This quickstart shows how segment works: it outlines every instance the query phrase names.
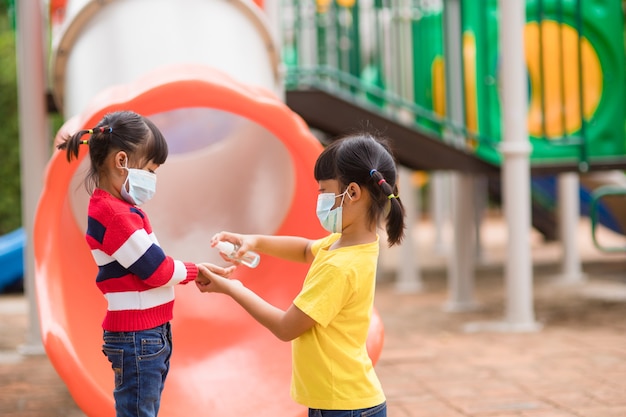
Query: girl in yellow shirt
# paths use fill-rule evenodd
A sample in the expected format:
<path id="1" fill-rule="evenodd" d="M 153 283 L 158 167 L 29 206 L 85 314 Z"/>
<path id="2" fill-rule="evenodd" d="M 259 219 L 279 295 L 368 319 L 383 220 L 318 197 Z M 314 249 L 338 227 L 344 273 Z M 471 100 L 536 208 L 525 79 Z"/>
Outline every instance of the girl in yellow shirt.
<path id="1" fill-rule="evenodd" d="M 327 237 L 317 240 L 291 236 L 245 235 L 221 231 L 212 238 L 212 247 L 219 241 L 228 241 L 238 246 L 237 256 L 250 250 L 293 261 L 307 262 L 311 264 L 300 292 L 286 311 L 273 306 L 237 281 L 217 276 L 201 265 L 197 286 L 201 291 L 227 294 L 243 307 L 249 314 L 283 341 L 292 341 L 293 364 L 291 394 L 294 401 L 308 407 L 310 417 L 386 416 L 385 396 L 366 349 L 366 341 L 373 307 L 376 270 L 379 251 L 378 225 L 384 219 L 389 246 L 400 243 L 404 235 L 404 208 L 397 194 L 395 161 L 385 140 L 366 134 L 345 137 L 328 145 L 316 160 L 314 173 L 319 189 L 317 215 L 323 227 L 331 233 Z"/>

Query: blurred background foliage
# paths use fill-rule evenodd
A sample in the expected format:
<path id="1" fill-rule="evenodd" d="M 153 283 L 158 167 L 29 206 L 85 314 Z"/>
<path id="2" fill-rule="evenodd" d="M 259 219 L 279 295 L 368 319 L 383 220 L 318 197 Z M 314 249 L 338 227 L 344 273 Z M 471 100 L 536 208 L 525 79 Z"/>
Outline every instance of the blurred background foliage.
<path id="1" fill-rule="evenodd" d="M 15 15 L 14 0 L 0 0 L 0 236 L 21 227 L 22 223 L 21 202 L 20 149 L 17 77 Z M 62 117 L 56 113 L 49 113 L 51 131 L 48 140 L 52 140 L 62 123 Z M 27 149 L 25 156 L 29 157 Z M 27 113 L 24 117 L 28 117 Z"/>
<path id="2" fill-rule="evenodd" d="M 8 0 L 1 0 L 0 5 L 0 152 L 0 236 L 21 226 L 20 158 L 19 147 L 18 107 L 16 61 L 16 44 L 12 7 Z"/>

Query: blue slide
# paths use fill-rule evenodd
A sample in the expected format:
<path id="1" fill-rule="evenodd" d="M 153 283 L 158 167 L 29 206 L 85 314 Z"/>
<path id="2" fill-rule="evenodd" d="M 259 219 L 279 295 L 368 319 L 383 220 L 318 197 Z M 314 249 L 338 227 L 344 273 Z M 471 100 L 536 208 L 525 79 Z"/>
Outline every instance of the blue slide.
<path id="1" fill-rule="evenodd" d="M 603 185 L 611 185 L 624 187 L 626 184 L 626 178 L 623 173 L 615 171 L 607 171 L 581 177 L 579 193 L 580 201 L 580 215 L 585 216 L 589 216 L 593 191 Z M 556 211 L 557 197 L 557 180 L 555 176 L 545 176 L 543 177 L 532 177 L 531 186 L 533 202 L 550 212 Z M 601 201 L 598 202 L 598 219 L 599 223 L 618 234 L 626 235 L 626 227 L 624 207 L 624 200 L 607 202 Z"/>
<path id="2" fill-rule="evenodd" d="M 24 268 L 24 248 L 26 240 L 26 234 L 22 227 L 0 237 L 0 293 L 1 293 L 13 288 L 23 280 Z"/>

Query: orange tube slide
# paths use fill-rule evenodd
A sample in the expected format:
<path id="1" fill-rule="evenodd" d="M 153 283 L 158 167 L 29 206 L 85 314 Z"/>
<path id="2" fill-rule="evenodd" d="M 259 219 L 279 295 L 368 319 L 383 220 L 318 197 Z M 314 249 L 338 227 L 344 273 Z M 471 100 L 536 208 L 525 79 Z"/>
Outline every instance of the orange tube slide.
<path id="1" fill-rule="evenodd" d="M 213 68 L 197 65 L 181 65 L 159 69 L 131 84 L 109 88 L 93 99 L 86 110 L 66 123 L 58 135 L 94 126 L 106 112 L 128 108 L 151 118 L 163 131 L 170 147 L 170 158 L 160 170 L 156 199 L 145 205 L 159 240 L 167 253 L 182 260 L 220 262 L 218 255 L 207 245 L 211 234 L 223 229 L 249 233 L 295 234 L 315 238 L 324 234 L 315 216 L 317 187 L 311 171 L 321 146 L 302 120 L 272 94 L 260 88 L 245 86 Z M 80 408 L 90 417 L 114 417 L 112 370 L 101 352 L 102 334 L 101 323 L 107 304 L 95 284 L 96 267 L 84 239 L 88 197 L 81 184 L 87 160 L 85 148 L 78 161 L 68 163 L 63 152 L 56 152 L 49 162 L 34 227 L 35 273 L 36 295 L 40 313 L 42 338 L 47 354 Z M 209 415 L 302 416 L 306 410 L 289 398 L 291 359 L 290 344 L 279 341 L 226 296 L 201 294 L 192 284 L 177 287 L 173 326 L 174 348 L 170 372 L 163 395 L 160 416 Z M 286 309 L 300 288 L 308 266 L 264 257 L 256 270 L 240 267 L 234 276 L 273 304 Z M 379 316 L 374 313 L 368 348 L 375 362 L 382 350 L 383 330 Z"/>

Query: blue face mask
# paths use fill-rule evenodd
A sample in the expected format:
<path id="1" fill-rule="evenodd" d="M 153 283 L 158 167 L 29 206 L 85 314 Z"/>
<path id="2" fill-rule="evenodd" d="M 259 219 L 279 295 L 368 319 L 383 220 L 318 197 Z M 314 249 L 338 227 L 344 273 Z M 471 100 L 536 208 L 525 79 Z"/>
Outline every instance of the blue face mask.
<path id="1" fill-rule="evenodd" d="M 323 193 L 318 195 L 316 214 L 323 228 L 329 232 L 334 233 L 342 233 L 342 215 L 343 209 L 342 205 L 346 194 L 350 197 L 347 190 L 340 194 L 336 195 L 333 193 Z M 341 203 L 339 207 L 332 209 L 335 203 L 336 197 L 342 197 Z"/>
<path id="2" fill-rule="evenodd" d="M 125 201 L 131 204 L 139 206 L 150 200 L 156 192 L 156 174 L 145 170 L 124 167 L 128 172 L 127 177 L 121 189 L 121 195 Z"/>

